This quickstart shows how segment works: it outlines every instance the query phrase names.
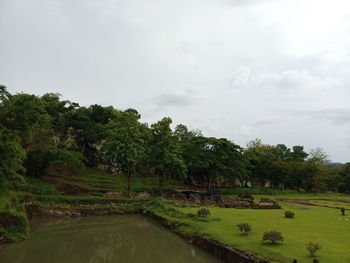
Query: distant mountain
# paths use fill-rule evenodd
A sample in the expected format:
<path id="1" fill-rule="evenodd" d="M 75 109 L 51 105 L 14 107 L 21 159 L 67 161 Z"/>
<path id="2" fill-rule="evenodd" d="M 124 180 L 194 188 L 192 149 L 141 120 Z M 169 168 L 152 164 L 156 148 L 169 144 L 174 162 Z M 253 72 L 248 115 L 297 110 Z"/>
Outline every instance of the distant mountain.
<path id="1" fill-rule="evenodd" d="M 331 163 L 327 163 L 326 166 L 328 167 L 332 167 L 344 165 L 344 163 L 338 162 L 329 162 Z"/>

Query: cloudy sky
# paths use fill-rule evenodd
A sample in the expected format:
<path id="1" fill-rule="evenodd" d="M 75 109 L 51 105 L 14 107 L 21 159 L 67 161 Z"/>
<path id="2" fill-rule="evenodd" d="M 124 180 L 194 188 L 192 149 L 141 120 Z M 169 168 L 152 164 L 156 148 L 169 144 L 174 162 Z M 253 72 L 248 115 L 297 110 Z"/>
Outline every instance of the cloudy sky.
<path id="1" fill-rule="evenodd" d="M 120 109 L 134 107 L 143 115 L 143 121 L 151 123 L 165 116 L 172 117 L 175 124 L 182 123 L 193 129 L 201 129 L 206 136 L 226 137 L 243 146 L 250 140 L 258 137 L 268 144 L 304 145 L 307 150 L 322 146 L 333 161 L 350 161 L 350 1 L 346 0 L 73 0 L 0 0 L 0 83 L 7 86 L 11 93 L 23 92 L 41 95 L 48 92 L 60 92 L 64 98 L 86 105 L 95 104 L 112 105 Z"/>

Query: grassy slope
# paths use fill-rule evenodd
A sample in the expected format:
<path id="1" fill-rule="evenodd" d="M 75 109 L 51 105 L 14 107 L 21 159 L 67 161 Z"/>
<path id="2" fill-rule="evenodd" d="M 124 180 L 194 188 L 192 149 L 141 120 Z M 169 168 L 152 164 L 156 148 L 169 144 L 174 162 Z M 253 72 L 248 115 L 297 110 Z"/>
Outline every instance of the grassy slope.
<path id="1" fill-rule="evenodd" d="M 50 181 L 58 185 L 69 185 L 73 187 L 77 187 L 81 189 L 83 194 L 87 195 L 98 196 L 102 195 L 106 192 L 112 191 L 116 191 L 126 193 L 127 191 L 127 177 L 122 175 L 112 175 L 100 170 L 92 169 L 87 169 L 74 176 L 62 176 L 56 177 L 50 176 L 46 177 L 46 180 Z M 144 191 L 150 192 L 152 194 L 158 193 L 158 178 L 154 176 L 134 176 L 132 179 L 132 192 L 137 193 Z M 176 188 L 183 188 L 183 185 L 175 181 L 170 181 L 166 180 L 161 188 L 165 191 Z"/>
<path id="2" fill-rule="evenodd" d="M 282 202 L 283 210 L 267 210 L 233 209 L 210 207 L 211 218 L 220 218 L 220 221 L 211 220 L 210 222 L 203 222 L 186 217 L 177 218 L 173 217 L 172 219 L 189 225 L 191 229 L 196 229 L 201 233 L 205 233 L 219 241 L 234 247 L 254 252 L 272 260 L 279 262 L 291 262 L 292 258 L 297 258 L 301 262 L 311 262 L 313 258 L 308 255 L 304 245 L 311 241 L 321 244 L 323 248 L 316 253 L 318 259 L 322 262 L 343 263 L 350 262 L 350 252 L 349 248 L 350 240 L 350 216 L 341 217 L 339 210 L 328 208 L 307 206 Z M 281 232 L 286 239 L 281 245 L 274 245 L 262 244 L 261 242 L 263 231 L 276 230 Z M 236 225 L 245 222 L 252 224 L 252 232 L 247 235 L 243 235 L 237 230 Z M 296 219 L 290 219 L 284 218 L 284 210 L 293 210 L 296 214 Z M 183 213 L 190 213 L 195 214 L 198 208 L 183 208 L 175 208 Z M 282 197 L 287 198 L 295 199 L 295 195 L 289 196 L 279 195 L 278 198 Z M 316 196 L 310 195 L 303 195 L 303 198 L 313 198 Z M 349 218 L 347 221 L 339 218 Z"/>

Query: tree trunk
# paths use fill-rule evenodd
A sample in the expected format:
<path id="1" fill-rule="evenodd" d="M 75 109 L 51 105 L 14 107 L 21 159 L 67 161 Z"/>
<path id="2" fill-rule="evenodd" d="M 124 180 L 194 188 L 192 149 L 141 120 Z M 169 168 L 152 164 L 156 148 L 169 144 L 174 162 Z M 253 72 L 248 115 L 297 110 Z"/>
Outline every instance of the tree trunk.
<path id="1" fill-rule="evenodd" d="M 159 176 L 159 192 L 160 196 L 162 192 L 163 176 L 161 173 Z"/>
<path id="2" fill-rule="evenodd" d="M 128 178 L 128 196 L 131 197 L 131 182 L 132 170 L 131 165 L 129 165 Z"/>
<path id="3" fill-rule="evenodd" d="M 211 188 L 211 176 L 208 177 L 208 182 L 207 187 L 209 191 Z"/>

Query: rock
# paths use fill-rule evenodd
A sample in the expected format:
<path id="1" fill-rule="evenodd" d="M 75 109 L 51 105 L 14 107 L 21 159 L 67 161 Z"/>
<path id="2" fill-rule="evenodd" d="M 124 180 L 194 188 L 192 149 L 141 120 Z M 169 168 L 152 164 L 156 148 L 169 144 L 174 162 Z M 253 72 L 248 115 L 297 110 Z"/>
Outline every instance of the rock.
<path id="1" fill-rule="evenodd" d="M 123 197 L 123 193 L 121 192 L 106 192 L 104 195 L 104 197 L 113 198 L 118 198 Z"/>
<path id="2" fill-rule="evenodd" d="M 138 199 L 146 200 L 144 199 L 150 199 L 151 195 L 147 192 L 143 192 L 139 193 L 136 197 Z"/>

